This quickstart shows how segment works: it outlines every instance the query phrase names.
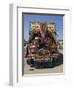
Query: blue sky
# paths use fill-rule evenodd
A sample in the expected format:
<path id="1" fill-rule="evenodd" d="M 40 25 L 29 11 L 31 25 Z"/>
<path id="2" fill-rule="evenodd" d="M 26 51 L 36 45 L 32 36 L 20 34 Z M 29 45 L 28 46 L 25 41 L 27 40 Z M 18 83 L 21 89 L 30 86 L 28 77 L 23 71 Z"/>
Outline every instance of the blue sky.
<path id="1" fill-rule="evenodd" d="M 59 40 L 63 40 L 63 15 L 45 15 L 39 14 L 41 15 L 37 14 L 24 14 L 23 18 L 24 20 L 24 38 L 27 42 L 28 41 L 29 35 L 30 26 L 30 22 L 38 22 L 36 21 L 43 22 L 54 22 L 56 25 L 56 30 L 57 34 L 56 38 Z"/>

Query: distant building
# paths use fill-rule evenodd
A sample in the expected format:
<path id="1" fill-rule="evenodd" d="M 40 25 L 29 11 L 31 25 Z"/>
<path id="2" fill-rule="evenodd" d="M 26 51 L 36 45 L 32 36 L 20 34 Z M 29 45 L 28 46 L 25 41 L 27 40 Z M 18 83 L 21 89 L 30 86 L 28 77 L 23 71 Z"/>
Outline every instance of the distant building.
<path id="1" fill-rule="evenodd" d="M 28 42 L 24 40 L 24 45 L 25 47 L 28 43 Z"/>
<path id="2" fill-rule="evenodd" d="M 63 40 L 58 40 L 58 49 L 63 49 Z"/>

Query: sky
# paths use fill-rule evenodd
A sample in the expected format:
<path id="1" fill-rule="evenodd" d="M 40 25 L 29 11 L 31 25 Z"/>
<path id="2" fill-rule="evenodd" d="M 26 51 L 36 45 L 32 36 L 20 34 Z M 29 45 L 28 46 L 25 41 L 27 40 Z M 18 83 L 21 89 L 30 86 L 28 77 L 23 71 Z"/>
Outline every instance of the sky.
<path id="1" fill-rule="evenodd" d="M 54 22 L 56 25 L 56 31 L 57 35 L 56 36 L 57 40 L 63 40 L 63 15 L 54 15 L 56 14 L 52 15 L 48 14 L 50 15 L 45 14 L 47 15 L 43 14 L 25 14 L 23 15 L 23 19 L 24 25 L 23 23 L 24 27 L 23 25 L 24 31 L 24 40 L 28 41 L 29 37 L 30 23 L 31 22 Z"/>

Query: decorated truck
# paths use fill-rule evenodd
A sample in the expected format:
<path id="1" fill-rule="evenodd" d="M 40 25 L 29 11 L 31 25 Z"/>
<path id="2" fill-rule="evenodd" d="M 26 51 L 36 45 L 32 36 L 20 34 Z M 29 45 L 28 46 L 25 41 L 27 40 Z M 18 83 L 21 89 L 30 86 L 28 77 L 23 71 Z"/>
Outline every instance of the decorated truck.
<path id="1" fill-rule="evenodd" d="M 58 63 L 59 57 L 59 53 L 57 47 L 56 31 L 56 24 L 52 22 L 31 22 L 30 27 L 29 36 L 29 40 L 26 48 L 26 52 L 25 56 L 27 59 L 27 64 L 31 66 L 31 67 L 40 68 L 44 68 L 53 67 L 57 65 Z"/>

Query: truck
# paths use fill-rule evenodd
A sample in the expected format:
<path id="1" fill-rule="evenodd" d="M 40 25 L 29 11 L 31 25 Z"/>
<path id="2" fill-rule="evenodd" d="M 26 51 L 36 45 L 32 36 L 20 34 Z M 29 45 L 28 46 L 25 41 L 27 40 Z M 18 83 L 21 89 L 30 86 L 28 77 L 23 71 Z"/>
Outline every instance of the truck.
<path id="1" fill-rule="evenodd" d="M 30 25 L 29 38 L 26 50 L 25 58 L 27 58 L 27 64 L 31 66 L 29 67 L 40 68 L 48 68 L 53 67 L 60 64 L 59 63 L 60 57 L 63 61 L 63 56 L 61 53 L 61 57 L 58 51 L 57 44 L 56 33 L 57 35 L 56 30 L 56 24 L 52 22 L 31 22 Z M 61 65 L 63 62 L 62 60 Z"/>

